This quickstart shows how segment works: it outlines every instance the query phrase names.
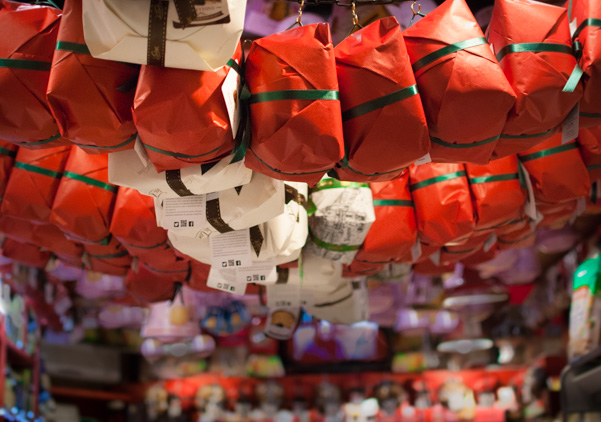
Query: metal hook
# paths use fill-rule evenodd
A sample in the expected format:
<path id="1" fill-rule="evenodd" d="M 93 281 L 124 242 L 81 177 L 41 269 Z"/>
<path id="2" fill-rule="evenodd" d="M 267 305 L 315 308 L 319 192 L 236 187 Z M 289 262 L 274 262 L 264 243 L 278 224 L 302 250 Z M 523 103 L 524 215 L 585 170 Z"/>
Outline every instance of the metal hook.
<path id="1" fill-rule="evenodd" d="M 413 1 L 410 7 L 413 14 L 413 15 L 410 21 L 409 26 L 411 26 L 412 25 L 415 18 L 417 16 L 425 17 L 426 15 L 421 12 L 421 4 L 418 4 L 418 8 L 417 13 L 414 8 L 414 7 L 417 2 L 417 0 L 413 0 Z"/>
<path id="2" fill-rule="evenodd" d="M 302 21 L 301 23 L 302 15 L 302 10 L 304 6 L 305 0 L 301 0 L 299 7 L 298 16 L 296 20 L 296 24 L 297 24 L 300 26 L 302 26 Z"/>

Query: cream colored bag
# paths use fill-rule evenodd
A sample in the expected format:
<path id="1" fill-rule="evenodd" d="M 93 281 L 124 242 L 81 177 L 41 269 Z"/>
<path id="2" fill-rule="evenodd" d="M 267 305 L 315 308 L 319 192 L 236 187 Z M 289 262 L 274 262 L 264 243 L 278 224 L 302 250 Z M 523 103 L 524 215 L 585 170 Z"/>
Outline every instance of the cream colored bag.
<path id="1" fill-rule="evenodd" d="M 242 33 L 247 0 L 83 0 L 83 22 L 85 39 L 92 56 L 102 59 L 141 64 L 149 64 L 177 68 L 207 71 L 214 71 L 227 63 L 234 53 Z"/>

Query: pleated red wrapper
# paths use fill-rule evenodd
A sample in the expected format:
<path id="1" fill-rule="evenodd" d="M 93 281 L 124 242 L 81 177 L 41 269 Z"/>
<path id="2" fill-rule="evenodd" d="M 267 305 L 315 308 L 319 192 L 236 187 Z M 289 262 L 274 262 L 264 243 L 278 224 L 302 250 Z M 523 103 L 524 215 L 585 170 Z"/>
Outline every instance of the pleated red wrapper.
<path id="1" fill-rule="evenodd" d="M 571 201 L 559 204 L 537 204 L 537 210 L 543 215 L 543 219 L 537 225 L 538 228 L 545 228 L 556 229 L 563 228 L 568 222 L 574 218 L 578 207 L 578 203 L 576 199 Z"/>
<path id="2" fill-rule="evenodd" d="M 29 221 L 12 217 L 4 214 L 0 216 L 0 233 L 4 234 L 8 238 L 18 241 L 18 242 L 34 244 L 33 228 L 34 224 Z"/>
<path id="3" fill-rule="evenodd" d="M 108 155 L 89 155 L 82 149 L 74 146 L 65 167 L 65 171 L 54 201 L 50 220 L 60 228 L 69 239 L 90 244 L 106 245 L 110 234 L 109 227 L 117 191 L 117 186 L 108 183 Z"/>
<path id="4" fill-rule="evenodd" d="M 601 179 L 601 126 L 589 128 L 580 130 L 577 140 L 579 146 L 580 152 L 589 174 L 590 181 L 593 182 Z"/>
<path id="5" fill-rule="evenodd" d="M 521 228 L 512 231 L 508 233 L 501 231 L 498 232 L 497 246 L 499 250 L 504 250 L 508 249 L 529 247 L 534 245 L 536 237 L 536 229 L 531 224 L 527 223 L 521 226 Z"/>
<path id="6" fill-rule="evenodd" d="M 184 282 L 188 273 L 174 273 L 168 274 L 155 272 L 140 262 L 138 268 L 129 270 L 126 279 L 126 289 L 130 295 L 143 302 L 158 302 L 172 299 L 175 292 L 175 282 Z"/>
<path id="7" fill-rule="evenodd" d="M 399 24 L 393 16 L 376 21 L 348 37 L 335 47 L 336 64 L 340 93 L 346 156 L 335 168 L 339 180 L 358 181 L 381 181 L 394 180 L 410 165 L 430 151 L 430 142 L 425 115 Z"/>
<path id="8" fill-rule="evenodd" d="M 135 123 L 150 160 L 158 172 L 183 168 L 218 160 L 228 155 L 234 149 L 234 138 L 223 90 L 225 80 L 229 73 L 236 73 L 233 68 L 227 65 L 215 72 L 142 66 L 135 97 L 133 110 Z M 240 62 L 241 51 L 239 46 L 233 60 Z M 237 84 L 229 88 L 238 89 Z"/>
<path id="9" fill-rule="evenodd" d="M 83 253 L 83 246 L 68 239 L 59 228 L 52 224 L 46 224 L 44 225 L 34 225 L 32 229 L 33 235 L 33 243 L 41 247 L 51 251 L 56 255 L 76 257 L 81 257 Z"/>
<path id="10" fill-rule="evenodd" d="M 502 68 L 517 96 L 517 101 L 510 113 L 506 124 L 494 152 L 495 157 L 502 157 L 521 152 L 532 147 L 549 138 L 560 129 L 561 124 L 582 96 L 582 85 L 578 82 L 579 68 L 573 53 L 567 12 L 565 8 L 530 0 L 497 0 L 495 4 L 487 35 Z"/>
<path id="11" fill-rule="evenodd" d="M 6 187 L 10 173 L 12 169 L 13 165 L 17 152 L 18 147 L 15 145 L 6 141 L 0 140 L 0 201 L 2 200 Z"/>
<path id="12" fill-rule="evenodd" d="M 426 16 L 403 32 L 425 111 L 432 144 L 431 155 L 433 162 L 469 162 L 483 165 L 489 161 L 507 118 L 508 113 L 515 101 L 515 95 L 491 50 L 477 22 L 464 0 L 447 0 Z"/>
<path id="13" fill-rule="evenodd" d="M 86 254 L 84 257 L 84 263 L 87 268 L 93 271 L 105 274 L 116 275 L 123 276 L 127 274 L 131 266 L 132 260 L 127 251 L 115 238 L 111 238 L 108 244 L 83 244 Z"/>
<path id="14" fill-rule="evenodd" d="M 409 168 L 410 182 L 410 189 L 415 208 L 419 238 L 422 243 L 432 246 L 442 246 L 448 243 L 467 239 L 472 233 L 476 223 L 465 166 L 461 164 L 451 164 L 431 163 Z"/>
<path id="15" fill-rule="evenodd" d="M 20 148 L 17 153 L 6 188 L 1 208 L 1 213 L 13 217 L 23 219 L 42 224 L 49 223 L 52 205 L 60 183 L 70 151 L 71 147 L 55 147 L 42 150 L 32 150 Z"/>
<path id="16" fill-rule="evenodd" d="M 424 275 L 441 275 L 445 273 L 452 273 L 455 267 L 455 263 L 437 265 L 429 259 L 421 262 L 417 263 L 413 266 L 413 272 Z"/>
<path id="17" fill-rule="evenodd" d="M 575 140 L 562 145 L 562 136 L 559 132 L 551 138 L 541 143 L 535 147 L 519 154 L 519 158 L 530 175 L 535 197 L 537 203 L 557 204 L 574 200 L 587 195 L 590 188 L 590 182 L 587 170 Z"/>
<path id="18" fill-rule="evenodd" d="M 37 6 L 3 0 L 0 4 L 0 85 L 0 138 L 27 148 L 44 148 L 64 144 L 55 121 L 50 111 L 46 98 L 46 93 L 50 72 L 51 64 L 60 23 L 61 11 L 51 7 Z"/>
<path id="19" fill-rule="evenodd" d="M 39 247 L 28 243 L 22 243 L 12 239 L 6 238 L 2 246 L 2 256 L 25 265 L 42 269 L 46 266 L 51 256 L 51 252 L 41 250 Z"/>
<path id="20" fill-rule="evenodd" d="M 470 184 L 474 207 L 478 218 L 475 229 L 476 234 L 492 232 L 498 227 L 508 223 L 522 216 L 525 202 L 527 198 L 527 193 L 520 179 L 518 167 L 518 160 L 515 155 L 492 161 L 485 165 L 465 164 L 466 169 Z"/>
<path id="21" fill-rule="evenodd" d="M 568 9 L 569 22 L 574 22 L 576 28 L 574 39 L 580 66 L 584 72 L 582 79 L 584 90 L 580 105 L 580 127 L 585 128 L 601 125 L 601 98 L 599 94 L 601 90 L 601 0 L 568 0 L 565 5 Z"/>
<path id="22" fill-rule="evenodd" d="M 499 250 L 496 245 L 485 251 L 483 246 L 476 252 L 467 257 L 462 259 L 461 261 L 464 266 L 469 268 L 478 266 L 478 265 L 488 261 L 494 259 L 497 254 Z"/>
<path id="23" fill-rule="evenodd" d="M 89 153 L 105 153 L 133 147 L 136 133 L 131 111 L 139 67 L 107 60 L 96 59 L 92 57 L 86 45 L 83 32 L 81 0 L 66 0 L 65 2 L 47 90 L 48 102 L 62 136 L 73 143 L 82 147 Z"/>
<path id="24" fill-rule="evenodd" d="M 449 245 L 441 247 L 440 262 L 443 265 L 455 263 L 464 260 L 477 253 L 484 248 L 486 243 L 490 241 L 490 234 L 487 233 L 483 235 L 481 234 L 472 236 L 464 243 L 460 245 Z M 487 249 L 494 247 L 494 242 L 490 245 L 486 245 Z"/>
<path id="25" fill-rule="evenodd" d="M 211 267 L 211 266 L 197 261 L 195 260 L 191 260 L 191 274 L 187 286 L 188 287 L 194 290 L 204 292 L 216 292 L 216 290 L 206 286 L 206 284 Z"/>
<path id="26" fill-rule="evenodd" d="M 322 176 L 344 157 L 343 134 L 334 51 L 328 24 L 324 23 L 298 27 L 256 40 L 251 47 L 246 64 L 246 78 L 251 92 L 250 105 L 252 132 L 250 146 L 245 158 L 247 167 L 277 179 L 305 182 L 312 186 L 318 182 Z"/>

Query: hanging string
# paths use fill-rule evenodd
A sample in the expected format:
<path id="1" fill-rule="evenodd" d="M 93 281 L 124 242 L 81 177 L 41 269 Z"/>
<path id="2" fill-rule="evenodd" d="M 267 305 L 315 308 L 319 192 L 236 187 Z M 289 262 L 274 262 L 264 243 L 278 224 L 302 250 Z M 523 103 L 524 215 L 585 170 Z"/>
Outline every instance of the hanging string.
<path id="1" fill-rule="evenodd" d="M 417 2 L 417 0 L 413 0 L 413 1 L 410 7 L 413 15 L 410 21 L 409 25 L 410 27 L 413 23 L 416 16 L 425 17 L 426 15 L 421 12 L 421 4 L 418 4 L 418 9 L 416 13 L 415 9 L 416 8 L 414 8 Z"/>

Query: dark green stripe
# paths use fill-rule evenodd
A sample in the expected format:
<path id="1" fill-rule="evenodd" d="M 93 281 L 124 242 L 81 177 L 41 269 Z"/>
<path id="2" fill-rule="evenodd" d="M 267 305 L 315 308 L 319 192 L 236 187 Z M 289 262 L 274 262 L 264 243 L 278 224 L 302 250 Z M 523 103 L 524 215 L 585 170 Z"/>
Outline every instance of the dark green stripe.
<path id="1" fill-rule="evenodd" d="M 19 143 L 19 145 L 36 146 L 43 145 L 54 141 L 60 138 L 62 134 L 58 133 L 51 137 L 40 141 L 32 142 L 25 142 Z"/>
<path id="2" fill-rule="evenodd" d="M 553 43 L 516 43 L 507 45 L 500 50 L 496 55 L 496 57 L 499 62 L 508 54 L 514 53 L 529 52 L 550 52 L 563 53 L 572 55 L 573 51 L 571 47 L 563 44 Z"/>
<path id="3" fill-rule="evenodd" d="M 113 146 L 99 146 L 82 144 L 71 141 L 73 144 L 78 146 L 82 148 L 86 148 L 102 150 L 117 149 L 127 145 L 135 140 L 137 136 L 137 132 L 125 141 L 117 145 Z"/>
<path id="4" fill-rule="evenodd" d="M 522 139 L 533 138 L 547 135 L 551 133 L 558 128 L 553 128 L 549 130 L 544 132 L 535 134 L 515 135 L 502 134 L 500 139 Z"/>
<path id="5" fill-rule="evenodd" d="M 553 155 L 559 153 L 565 152 L 577 148 L 576 143 L 571 143 L 565 144 L 560 146 L 540 151 L 524 155 L 519 157 L 520 161 L 526 162 L 543 157 Z"/>
<path id="6" fill-rule="evenodd" d="M 167 242 L 167 240 L 164 241 L 155 245 L 149 246 L 143 246 L 131 244 L 121 241 L 121 244 L 127 247 L 130 247 L 140 249 L 152 249 L 165 245 Z"/>
<path id="7" fill-rule="evenodd" d="M 411 200 L 396 200 L 392 199 L 386 200 L 380 200 L 376 199 L 374 200 L 373 201 L 373 205 L 376 206 L 394 206 L 409 207 L 413 207 L 413 201 Z"/>
<path id="8" fill-rule="evenodd" d="M 51 177 L 53 178 L 60 179 L 63 175 L 62 173 L 29 164 L 17 161 L 14 163 L 14 167 L 22 169 L 28 171 Z"/>
<path id="9" fill-rule="evenodd" d="M 56 50 L 68 51 L 70 52 L 82 54 L 89 55 L 91 54 L 86 44 L 70 42 L 66 41 L 58 41 L 56 45 Z"/>
<path id="10" fill-rule="evenodd" d="M 12 59 L 0 59 L 0 67 L 16 69 L 28 70 L 39 71 L 49 71 L 51 68 L 51 62 L 46 62 L 30 60 Z"/>
<path id="11" fill-rule="evenodd" d="M 331 251 L 340 252 L 344 252 L 355 251 L 360 249 L 361 245 L 337 245 L 328 243 L 317 238 L 314 234 L 310 232 L 310 236 L 312 240 L 318 247 Z"/>
<path id="12" fill-rule="evenodd" d="M 0 154 L 3 155 L 13 158 L 15 157 L 17 152 L 15 151 L 10 150 L 3 147 L 0 147 Z"/>
<path id="13" fill-rule="evenodd" d="M 89 257 L 97 259 L 106 259 L 117 258 L 122 257 L 128 255 L 128 252 L 125 250 L 123 250 L 113 254 L 98 255 L 88 254 Z"/>
<path id="14" fill-rule="evenodd" d="M 145 144 L 143 144 L 145 148 L 151 151 L 162 154 L 170 156 L 177 158 L 186 158 L 190 159 L 202 157 L 216 152 L 221 147 L 217 147 L 210 151 L 202 154 L 196 155 L 191 155 L 173 152 L 164 150 Z"/>
<path id="15" fill-rule="evenodd" d="M 455 172 L 435 177 L 418 182 L 410 185 L 410 191 L 414 191 L 419 189 L 425 187 L 444 181 L 453 179 L 461 177 L 466 177 L 466 172 L 464 169 L 463 171 Z"/>
<path id="16" fill-rule="evenodd" d="M 302 175 L 317 174 L 324 174 L 331 169 L 327 169 L 310 172 L 302 172 L 296 173 L 284 172 L 279 170 L 272 167 L 266 163 L 251 149 L 250 150 L 251 152 L 259 162 L 272 171 L 276 172 L 276 173 L 294 176 Z"/>
<path id="17" fill-rule="evenodd" d="M 107 236 L 99 240 L 91 240 L 81 237 L 75 235 L 71 233 L 63 232 L 63 234 L 67 237 L 83 243 L 87 243 L 98 244 L 104 246 L 108 245 L 111 239 L 112 239 L 112 235 L 110 234 Z"/>
<path id="18" fill-rule="evenodd" d="M 242 74 L 242 70 L 240 66 L 237 62 L 232 59 L 230 59 L 226 64 L 233 69 L 240 75 L 243 76 Z"/>
<path id="19" fill-rule="evenodd" d="M 499 139 L 500 135 L 494 137 L 486 139 L 485 140 L 471 143 L 460 144 L 454 143 L 450 143 L 442 140 L 438 138 L 432 137 L 430 138 L 433 143 L 446 147 L 451 148 L 458 148 L 458 149 L 478 147 L 495 141 Z"/>
<path id="20" fill-rule="evenodd" d="M 65 171 L 64 176 L 74 180 L 76 180 L 92 186 L 98 187 L 105 190 L 113 193 L 117 192 L 118 187 L 89 177 L 68 171 Z"/>
<path id="21" fill-rule="evenodd" d="M 415 95 L 418 94 L 418 90 L 417 85 L 413 85 L 384 96 L 372 100 L 351 108 L 343 112 L 342 113 L 342 120 L 345 121 L 358 117 L 376 110 L 395 103 Z"/>
<path id="22" fill-rule="evenodd" d="M 311 192 L 317 192 L 322 190 L 340 188 L 369 188 L 369 184 L 365 183 L 342 181 L 335 179 L 328 178 L 319 182 L 315 187 L 311 189 Z"/>
<path id="23" fill-rule="evenodd" d="M 601 118 L 601 114 L 597 113 L 580 113 L 580 117 L 591 118 Z"/>
<path id="24" fill-rule="evenodd" d="M 488 44 L 487 40 L 483 37 L 476 38 L 470 39 L 464 41 L 449 45 L 438 50 L 425 56 L 414 63 L 412 65 L 414 72 L 416 72 L 420 69 L 437 60 L 445 56 L 461 50 L 485 44 Z"/>
<path id="25" fill-rule="evenodd" d="M 520 179 L 518 173 L 510 173 L 508 174 L 503 174 L 488 176 L 469 178 L 470 183 L 477 184 L 491 182 L 507 181 Z"/>
<path id="26" fill-rule="evenodd" d="M 590 171 L 591 170 L 596 170 L 600 168 L 601 168 L 601 164 L 596 164 L 598 165 L 593 165 L 585 167 Z"/>
<path id="27" fill-rule="evenodd" d="M 252 94 L 250 98 L 250 104 L 263 102 L 285 100 L 339 100 L 339 92 L 335 90 L 308 90 L 287 90 L 275 91 Z"/>
<path id="28" fill-rule="evenodd" d="M 585 28 L 589 26 L 601 27 L 601 19 L 589 18 L 587 18 L 579 25 L 574 34 L 573 38 L 579 37 L 578 36 L 584 29 Z"/>

